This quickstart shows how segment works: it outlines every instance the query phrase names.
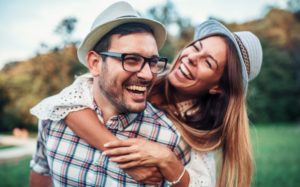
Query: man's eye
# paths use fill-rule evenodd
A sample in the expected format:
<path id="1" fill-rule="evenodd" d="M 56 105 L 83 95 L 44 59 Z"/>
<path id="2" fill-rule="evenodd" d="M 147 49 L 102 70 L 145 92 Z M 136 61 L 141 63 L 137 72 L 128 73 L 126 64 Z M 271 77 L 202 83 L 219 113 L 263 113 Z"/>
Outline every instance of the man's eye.
<path id="1" fill-rule="evenodd" d="M 157 57 L 153 57 L 149 60 L 152 62 L 157 63 L 159 60 L 159 58 Z"/>
<path id="2" fill-rule="evenodd" d="M 126 57 L 125 60 L 128 61 L 138 61 L 141 59 L 139 57 L 133 56 L 128 56 L 130 57 Z"/>

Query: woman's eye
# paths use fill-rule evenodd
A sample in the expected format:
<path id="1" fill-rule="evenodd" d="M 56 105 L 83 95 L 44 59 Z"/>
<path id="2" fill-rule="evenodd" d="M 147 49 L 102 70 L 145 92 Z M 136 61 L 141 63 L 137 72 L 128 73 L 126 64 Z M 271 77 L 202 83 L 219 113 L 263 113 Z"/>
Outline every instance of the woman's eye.
<path id="1" fill-rule="evenodd" d="M 205 63 L 210 67 L 208 68 L 212 68 L 212 67 L 211 63 L 207 60 L 205 60 Z"/>

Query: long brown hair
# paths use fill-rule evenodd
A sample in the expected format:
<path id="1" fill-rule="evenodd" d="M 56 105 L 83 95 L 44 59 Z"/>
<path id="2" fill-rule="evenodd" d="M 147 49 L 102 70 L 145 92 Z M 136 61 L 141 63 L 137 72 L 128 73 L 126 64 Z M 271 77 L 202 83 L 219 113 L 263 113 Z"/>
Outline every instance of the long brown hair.
<path id="1" fill-rule="evenodd" d="M 193 148 L 200 151 L 207 151 L 222 148 L 222 159 L 221 168 L 218 181 L 218 186 L 242 187 L 247 187 L 251 185 L 252 173 L 253 168 L 251 142 L 250 144 L 248 118 L 246 108 L 246 96 L 242 81 L 241 65 L 235 48 L 233 44 L 228 38 L 223 36 L 228 47 L 228 51 L 226 63 L 223 74 L 219 82 L 223 92 L 219 94 L 209 94 L 201 95 L 191 110 L 196 107 L 201 108 L 191 117 L 182 118 L 178 115 L 179 113 L 174 95 L 174 88 L 166 78 L 159 79 L 151 95 L 150 99 L 167 114 L 181 133 L 186 142 Z M 174 68 L 179 56 L 176 57 L 170 70 Z M 164 94 L 158 92 L 163 88 Z"/>

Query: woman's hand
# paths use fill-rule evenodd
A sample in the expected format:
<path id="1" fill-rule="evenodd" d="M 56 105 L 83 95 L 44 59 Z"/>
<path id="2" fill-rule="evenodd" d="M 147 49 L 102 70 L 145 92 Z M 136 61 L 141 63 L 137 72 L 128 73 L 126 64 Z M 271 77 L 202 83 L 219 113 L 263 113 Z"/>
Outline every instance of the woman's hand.
<path id="1" fill-rule="evenodd" d="M 139 167 L 135 167 L 127 169 L 125 169 L 125 172 L 129 175 L 136 181 L 142 183 L 154 185 L 159 184 L 161 181 L 162 183 L 163 178 L 162 174 L 160 172 L 157 167 L 152 166 L 148 167 L 143 166 Z"/>
<path id="2" fill-rule="evenodd" d="M 182 186 L 186 187 L 189 183 L 189 175 L 184 168 L 184 167 L 169 148 L 160 144 L 142 139 L 126 139 L 124 140 L 118 140 L 109 142 L 103 145 L 106 149 L 103 153 L 110 157 L 110 160 L 118 163 L 119 167 L 125 169 L 126 173 L 129 168 L 133 168 L 137 166 L 157 166 L 161 174 L 169 181 L 174 181 L 178 180 L 181 175 L 182 177 L 178 184 L 173 186 Z M 155 184 L 159 179 L 152 180 L 151 180 L 150 184 Z"/>
<path id="3" fill-rule="evenodd" d="M 105 144 L 104 147 L 108 149 L 103 153 L 110 157 L 110 161 L 117 162 L 120 168 L 124 169 L 139 166 L 159 166 L 166 161 L 174 156 L 173 152 L 167 147 L 157 143 L 141 139 L 133 138 L 135 139 L 129 139 L 112 141 Z"/>

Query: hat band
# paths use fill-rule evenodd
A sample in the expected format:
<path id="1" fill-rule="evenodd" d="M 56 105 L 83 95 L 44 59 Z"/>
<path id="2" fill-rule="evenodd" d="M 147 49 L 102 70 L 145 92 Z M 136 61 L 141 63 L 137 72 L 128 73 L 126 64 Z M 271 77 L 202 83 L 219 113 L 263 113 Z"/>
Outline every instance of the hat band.
<path id="1" fill-rule="evenodd" d="M 127 16 L 123 16 L 117 17 L 117 19 L 122 18 L 127 18 L 134 17 L 138 17 L 134 15 L 125 15 Z"/>
<path id="2" fill-rule="evenodd" d="M 242 57 L 244 61 L 244 65 L 245 64 L 248 76 L 249 78 L 250 72 L 250 62 L 248 52 L 244 45 L 243 44 L 239 36 L 233 33 L 234 36 L 237 42 L 242 53 Z"/>

